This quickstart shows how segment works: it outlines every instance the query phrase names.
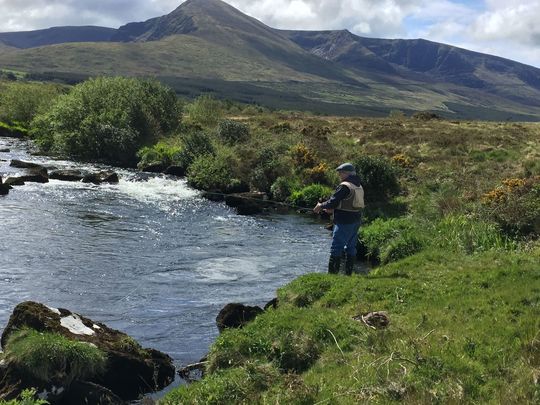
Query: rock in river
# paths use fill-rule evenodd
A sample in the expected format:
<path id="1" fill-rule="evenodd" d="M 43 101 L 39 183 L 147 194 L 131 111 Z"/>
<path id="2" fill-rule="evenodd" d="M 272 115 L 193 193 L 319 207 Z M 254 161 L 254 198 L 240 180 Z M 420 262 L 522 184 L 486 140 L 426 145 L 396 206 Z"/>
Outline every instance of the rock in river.
<path id="1" fill-rule="evenodd" d="M 80 181 L 84 178 L 84 174 L 81 171 L 77 170 L 55 170 L 50 173 L 49 176 L 50 179 L 53 179 L 65 181 Z"/>
<path id="2" fill-rule="evenodd" d="M 12 187 L 8 184 L 3 184 L 2 177 L 0 177 L 0 195 L 7 195 Z"/>
<path id="3" fill-rule="evenodd" d="M 108 183 L 119 183 L 119 178 L 117 173 L 109 171 L 100 171 L 102 172 L 88 174 L 82 179 L 83 183 L 91 183 L 95 184 Z"/>
<path id="4" fill-rule="evenodd" d="M 34 302 L 24 302 L 16 306 L 2 335 L 1 340 L 2 347 L 8 355 L 0 371 L 0 400 L 14 398 L 25 388 L 34 387 L 53 404 L 69 403 L 114 404 L 136 399 L 146 393 L 163 389 L 174 380 L 175 369 L 169 356 L 153 349 L 144 349 L 128 335 L 65 309 L 50 308 L 42 304 Z M 70 380 L 66 378 L 66 370 L 70 370 L 70 364 L 64 364 L 64 370 L 52 370 L 54 378 L 49 378 L 45 381 L 39 379 L 20 365 L 14 351 L 13 358 L 9 357 L 11 341 L 9 337 L 21 330 L 28 330 L 62 337 L 74 342 L 82 342 L 98 349 L 105 354 L 106 362 L 104 372 L 87 375 L 83 378 L 74 377 Z M 54 365 L 54 354 L 47 359 Z"/>
<path id="5" fill-rule="evenodd" d="M 227 328 L 239 328 L 252 321 L 255 317 L 264 311 L 258 306 L 249 306 L 237 303 L 229 303 L 220 311 L 216 319 L 216 323 L 219 331 L 221 332 Z"/>

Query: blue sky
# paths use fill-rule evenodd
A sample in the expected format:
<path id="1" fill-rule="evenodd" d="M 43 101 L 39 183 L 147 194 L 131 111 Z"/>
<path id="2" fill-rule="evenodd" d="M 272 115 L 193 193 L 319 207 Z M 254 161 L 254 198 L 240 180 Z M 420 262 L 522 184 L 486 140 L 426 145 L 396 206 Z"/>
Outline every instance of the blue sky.
<path id="1" fill-rule="evenodd" d="M 273 27 L 287 29 L 348 29 L 357 35 L 384 38 L 421 38 L 504 57 L 540 68 L 540 0 L 333 0 L 224 0 L 229 4 Z M 128 22 L 141 21 L 168 13 L 180 5 L 182 0 L 4 0 L 0 0 L 0 7 L 3 17 L 0 21 L 0 32 L 39 29 L 62 25 L 94 25 L 117 27 Z"/>

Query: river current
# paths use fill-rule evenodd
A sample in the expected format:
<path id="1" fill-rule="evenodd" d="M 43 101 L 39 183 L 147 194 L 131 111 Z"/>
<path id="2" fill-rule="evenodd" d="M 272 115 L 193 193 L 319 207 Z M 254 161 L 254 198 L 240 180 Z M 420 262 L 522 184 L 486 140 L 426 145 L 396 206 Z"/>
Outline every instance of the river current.
<path id="1" fill-rule="evenodd" d="M 5 326 L 15 305 L 26 300 L 37 301 L 53 307 L 66 308 L 129 334 L 146 347 L 152 347 L 170 355 L 177 366 L 197 361 L 205 354 L 218 333 L 214 319 L 225 303 L 236 302 L 262 306 L 276 295 L 276 289 L 302 274 L 325 271 L 330 239 L 322 224 L 302 216 L 273 214 L 248 217 L 238 215 L 224 204 L 207 201 L 182 180 L 164 176 L 143 174 L 128 170 L 114 169 L 121 175 L 118 185 L 95 185 L 52 180 L 46 184 L 27 183 L 10 191 L 9 195 L 0 198 L 0 330 Z M 31 161 L 59 168 L 78 168 L 96 170 L 103 167 L 31 156 L 27 152 L 28 145 L 21 141 L 0 137 L 0 149 L 9 148 L 11 152 L 0 152 L 0 174 L 4 177 L 25 172 L 9 166 L 11 158 Z"/>

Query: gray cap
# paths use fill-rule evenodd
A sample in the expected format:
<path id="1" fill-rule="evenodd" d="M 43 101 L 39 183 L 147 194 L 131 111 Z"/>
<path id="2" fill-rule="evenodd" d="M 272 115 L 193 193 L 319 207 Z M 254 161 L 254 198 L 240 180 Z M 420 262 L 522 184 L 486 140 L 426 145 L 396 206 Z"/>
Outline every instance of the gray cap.
<path id="1" fill-rule="evenodd" d="M 355 172 L 355 168 L 353 165 L 353 164 L 346 162 L 348 163 L 344 163 L 337 167 L 336 170 L 337 171 Z"/>

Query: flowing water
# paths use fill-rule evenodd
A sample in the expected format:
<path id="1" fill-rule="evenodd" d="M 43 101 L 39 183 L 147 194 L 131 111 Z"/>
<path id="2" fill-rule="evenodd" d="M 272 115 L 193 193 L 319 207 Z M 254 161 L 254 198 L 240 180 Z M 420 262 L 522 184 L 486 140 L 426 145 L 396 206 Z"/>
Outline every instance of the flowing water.
<path id="1" fill-rule="evenodd" d="M 239 216 L 223 204 L 204 200 L 183 181 L 168 177 L 148 175 L 126 170 L 117 170 L 121 177 L 119 185 L 96 185 L 51 180 L 48 184 L 27 183 L 10 191 L 9 195 L 0 198 L 0 330 L 5 325 L 15 305 L 26 300 L 38 301 L 54 307 L 66 308 L 129 334 L 146 347 L 152 347 L 170 355 L 177 366 L 200 360 L 217 335 L 215 318 L 220 309 L 230 301 L 262 306 L 275 296 L 276 289 L 302 274 L 325 271 L 330 239 L 322 224 L 301 216 L 272 214 L 251 217 Z M 10 152 L 0 152 L 0 174 L 4 177 L 25 172 L 9 166 L 10 159 L 32 161 L 61 168 L 80 168 L 98 170 L 97 166 L 64 161 L 54 161 L 28 155 L 26 143 L 0 137 L 0 148 L 10 148 Z"/>

